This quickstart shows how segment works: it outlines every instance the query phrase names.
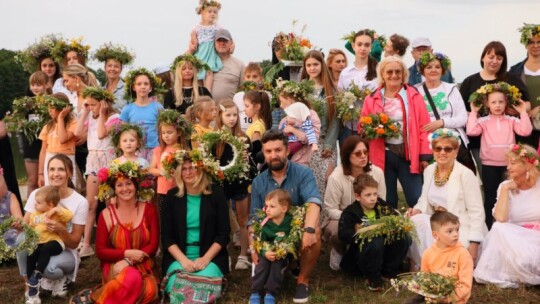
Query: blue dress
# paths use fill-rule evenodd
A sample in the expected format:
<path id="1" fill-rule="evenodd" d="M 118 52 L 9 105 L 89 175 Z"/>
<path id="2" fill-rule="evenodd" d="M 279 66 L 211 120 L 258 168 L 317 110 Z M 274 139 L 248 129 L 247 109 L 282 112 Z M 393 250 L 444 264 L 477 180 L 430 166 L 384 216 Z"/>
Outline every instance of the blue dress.
<path id="1" fill-rule="evenodd" d="M 201 25 L 197 25 L 194 29 L 197 35 L 198 45 L 197 51 L 194 54 L 198 59 L 206 63 L 210 68 L 213 72 L 217 72 L 222 69 L 223 65 L 221 60 L 218 55 L 215 49 L 214 44 L 215 37 L 216 31 L 220 28 L 216 25 L 205 26 Z M 200 79 L 204 79 L 206 75 L 206 71 L 204 69 L 198 72 L 197 77 L 200 81 Z"/>

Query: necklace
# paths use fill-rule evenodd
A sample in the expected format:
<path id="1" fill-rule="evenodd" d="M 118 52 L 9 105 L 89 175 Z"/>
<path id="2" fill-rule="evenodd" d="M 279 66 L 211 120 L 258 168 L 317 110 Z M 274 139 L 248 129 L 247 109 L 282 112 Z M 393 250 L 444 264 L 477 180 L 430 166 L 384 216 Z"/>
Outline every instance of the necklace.
<path id="1" fill-rule="evenodd" d="M 435 186 L 440 187 L 444 186 L 448 181 L 453 170 L 453 165 L 452 167 L 448 173 L 447 172 L 446 176 L 442 177 L 439 176 L 439 168 L 437 165 L 435 171 L 434 180 Z"/>

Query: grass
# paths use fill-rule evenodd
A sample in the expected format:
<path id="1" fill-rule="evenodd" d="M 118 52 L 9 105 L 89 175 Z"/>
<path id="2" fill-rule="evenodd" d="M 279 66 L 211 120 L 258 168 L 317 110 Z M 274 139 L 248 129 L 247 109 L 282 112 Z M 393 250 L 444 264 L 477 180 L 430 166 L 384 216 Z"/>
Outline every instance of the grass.
<path id="1" fill-rule="evenodd" d="M 318 263 L 311 277 L 310 290 L 310 303 L 400 303 L 412 294 L 403 291 L 396 297 L 395 292 L 391 291 L 384 296 L 380 293 L 374 293 L 367 290 L 365 280 L 330 270 L 328 264 L 330 248 L 325 246 Z M 472 296 L 469 303 L 496 303 L 500 304 L 509 303 L 527 304 L 540 303 L 540 286 L 515 289 L 501 289 L 491 285 L 483 285 L 475 284 L 473 287 Z M 23 303 L 23 285 L 22 280 L 18 275 L 18 269 L 14 261 L 0 266 L 0 287 L 1 303 Z M 228 288 L 225 295 L 219 303 L 246 303 L 249 297 L 250 275 L 248 270 L 232 271 L 228 276 Z M 94 256 L 83 261 L 77 277 L 77 282 L 71 286 L 69 296 L 76 294 L 80 290 L 97 286 L 101 279 L 101 274 L 98 259 Z M 279 303 L 292 303 L 295 285 L 292 277 L 286 276 L 283 290 L 278 296 Z M 51 298 L 42 296 L 43 303 L 67 303 L 66 299 Z M 236 257 L 239 251 L 231 248 L 231 256 Z"/>

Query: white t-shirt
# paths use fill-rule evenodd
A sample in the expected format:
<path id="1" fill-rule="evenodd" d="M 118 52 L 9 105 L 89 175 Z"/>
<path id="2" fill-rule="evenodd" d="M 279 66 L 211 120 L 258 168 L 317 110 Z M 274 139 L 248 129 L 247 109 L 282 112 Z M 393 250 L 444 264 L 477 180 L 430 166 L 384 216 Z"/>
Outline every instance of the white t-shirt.
<path id="1" fill-rule="evenodd" d="M 338 83 L 338 90 L 348 90 L 352 83 L 356 84 L 359 88 L 368 87 L 372 91 L 376 90 L 377 86 L 377 77 L 371 80 L 367 80 L 366 76 L 368 72 L 368 68 L 367 65 L 359 69 L 353 65 L 348 67 L 347 67 L 341 72 Z"/>
<path id="2" fill-rule="evenodd" d="M 98 119 L 93 118 L 92 114 L 89 115 L 87 122 L 88 133 L 87 140 L 87 145 L 89 150 L 108 150 L 112 148 L 111 140 L 111 136 L 109 135 L 102 139 L 99 139 L 98 134 Z M 120 114 L 116 113 L 110 116 L 109 116 L 105 124 L 106 127 L 108 127 L 112 124 L 120 121 Z"/>
<path id="3" fill-rule="evenodd" d="M 236 105 L 238 109 L 238 118 L 240 121 L 240 125 L 243 132 L 246 132 L 247 128 L 251 125 L 252 121 L 252 118 L 247 117 L 245 113 L 245 109 L 244 98 L 245 92 L 239 92 L 234 95 L 233 100 Z"/>
<path id="4" fill-rule="evenodd" d="M 71 233 L 73 224 L 80 225 L 85 225 L 88 212 L 88 203 L 87 199 L 75 191 L 73 191 L 71 195 L 66 198 L 64 198 L 59 201 L 59 205 L 69 210 L 73 213 L 73 217 L 71 221 L 67 225 L 67 231 Z M 36 204 L 35 196 L 38 189 L 35 189 L 30 195 L 24 208 L 25 212 L 35 212 L 35 202 Z"/>

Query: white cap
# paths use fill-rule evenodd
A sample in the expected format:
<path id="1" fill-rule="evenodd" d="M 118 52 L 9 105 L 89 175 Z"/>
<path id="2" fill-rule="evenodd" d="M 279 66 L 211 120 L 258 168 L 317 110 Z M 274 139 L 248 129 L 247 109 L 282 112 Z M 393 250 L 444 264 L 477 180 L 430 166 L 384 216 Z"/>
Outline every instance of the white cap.
<path id="1" fill-rule="evenodd" d="M 430 47 L 432 46 L 431 42 L 428 38 L 424 37 L 420 37 L 415 39 L 414 39 L 411 44 L 412 48 L 415 48 L 423 46 Z"/>
<path id="2" fill-rule="evenodd" d="M 155 67 L 154 67 L 153 71 L 156 75 L 159 74 L 167 72 L 170 70 L 170 65 L 163 64 L 159 64 Z"/>

